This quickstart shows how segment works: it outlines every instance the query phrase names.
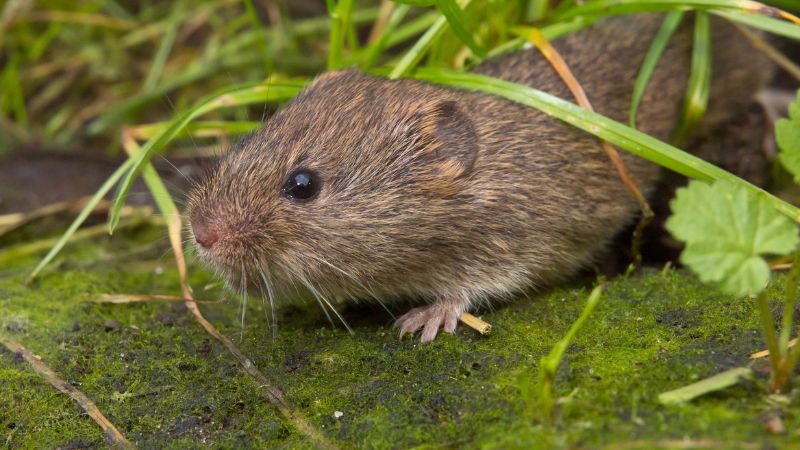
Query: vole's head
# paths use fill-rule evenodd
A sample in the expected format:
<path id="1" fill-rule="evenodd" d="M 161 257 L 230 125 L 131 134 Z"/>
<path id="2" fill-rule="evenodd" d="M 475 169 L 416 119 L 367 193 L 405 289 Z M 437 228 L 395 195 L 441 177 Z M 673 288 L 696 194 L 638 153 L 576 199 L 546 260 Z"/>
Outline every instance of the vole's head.
<path id="1" fill-rule="evenodd" d="M 433 254 L 446 251 L 452 231 L 447 226 L 458 218 L 479 146 L 474 126 L 452 91 L 410 81 L 390 81 L 347 71 L 324 75 L 253 134 L 224 156 L 212 174 L 191 192 L 188 214 L 200 257 L 220 271 L 232 285 L 260 283 L 263 277 L 282 284 L 292 281 L 336 293 L 363 295 L 367 284 L 405 277 L 407 272 L 431 270 L 441 261 Z"/>

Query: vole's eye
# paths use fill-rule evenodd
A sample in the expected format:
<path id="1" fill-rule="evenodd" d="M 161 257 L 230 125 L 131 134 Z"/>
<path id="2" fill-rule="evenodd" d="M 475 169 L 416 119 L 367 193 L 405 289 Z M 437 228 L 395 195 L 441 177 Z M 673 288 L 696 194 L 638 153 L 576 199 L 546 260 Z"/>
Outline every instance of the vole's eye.
<path id="1" fill-rule="evenodd" d="M 319 192 L 321 185 L 319 177 L 316 172 L 306 169 L 297 169 L 290 174 L 282 187 L 282 191 L 285 196 L 291 200 L 302 202 L 306 202 L 315 198 Z"/>

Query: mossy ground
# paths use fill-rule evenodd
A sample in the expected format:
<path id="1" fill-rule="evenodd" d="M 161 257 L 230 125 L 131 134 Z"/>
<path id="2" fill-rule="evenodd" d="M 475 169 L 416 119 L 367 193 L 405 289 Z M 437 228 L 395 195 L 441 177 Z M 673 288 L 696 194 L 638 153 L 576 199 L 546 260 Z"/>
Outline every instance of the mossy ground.
<path id="1" fill-rule="evenodd" d="M 723 296 L 683 271 L 671 270 L 664 275 L 654 271 L 612 281 L 592 316 L 569 349 L 557 378 L 556 395 L 565 398 L 552 425 L 543 425 L 520 393 L 521 378 L 535 379 L 538 360 L 564 335 L 583 307 L 589 289 L 563 287 L 482 312 L 482 317 L 494 326 L 491 336 L 483 337 L 461 326 L 455 336 L 445 335 L 428 345 L 395 336 L 390 315 L 378 307 L 352 306 L 343 311 L 355 334 L 331 326 L 314 304 L 281 307 L 274 340 L 263 302 L 250 300 L 243 329 L 238 314 L 238 300 L 200 306 L 203 313 L 285 392 L 286 398 L 332 441 L 344 448 L 470 447 L 495 448 L 656 448 L 659 440 L 686 438 L 720 448 L 800 448 L 800 399 L 781 409 L 789 433 L 775 436 L 766 432 L 760 417 L 776 408 L 764 397 L 763 378 L 675 407 L 661 406 L 656 395 L 749 361 L 748 354 L 763 348 L 754 302 Z M 4 259 L 0 269 L 0 331 L 31 349 L 65 379 L 88 395 L 119 429 L 140 448 L 197 446 L 302 448 L 311 446 L 259 393 L 259 386 L 240 370 L 234 358 L 196 323 L 182 305 L 164 302 L 111 305 L 91 302 L 103 293 L 139 293 L 178 294 L 177 278 L 162 232 L 147 227 L 105 239 L 72 245 L 32 287 L 21 283 L 40 255 Z M 36 448 L 91 448 L 105 445 L 101 431 L 73 401 L 44 382 L 22 359 L 4 350 L 0 352 L 0 446 Z M 193 265 L 191 280 L 197 298 L 212 299 L 227 296 L 220 288 L 203 291 L 212 275 Z"/>

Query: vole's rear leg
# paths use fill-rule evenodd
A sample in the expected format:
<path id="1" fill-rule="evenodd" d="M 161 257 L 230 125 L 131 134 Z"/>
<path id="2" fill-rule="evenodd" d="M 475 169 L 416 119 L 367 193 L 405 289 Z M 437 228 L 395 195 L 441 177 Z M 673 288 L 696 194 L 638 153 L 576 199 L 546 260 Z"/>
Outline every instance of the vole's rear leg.
<path id="1" fill-rule="evenodd" d="M 459 319 L 462 313 L 467 310 L 469 303 L 462 299 L 454 299 L 442 298 L 429 305 L 413 308 L 408 312 L 396 320 L 395 327 L 399 328 L 401 337 L 407 333 L 414 333 L 422 328 L 421 339 L 423 343 L 432 341 L 436 336 L 440 328 L 449 333 L 454 334 Z"/>

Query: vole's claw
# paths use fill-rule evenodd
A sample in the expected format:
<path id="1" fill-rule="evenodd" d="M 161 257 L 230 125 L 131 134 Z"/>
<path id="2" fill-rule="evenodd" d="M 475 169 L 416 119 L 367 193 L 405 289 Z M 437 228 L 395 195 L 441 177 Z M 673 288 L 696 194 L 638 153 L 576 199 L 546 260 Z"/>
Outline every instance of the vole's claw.
<path id="1" fill-rule="evenodd" d="M 443 328 L 445 332 L 453 334 L 457 325 L 459 314 L 456 308 L 448 304 L 443 304 L 435 303 L 427 306 L 414 308 L 396 320 L 395 327 L 400 328 L 400 337 L 408 333 L 413 333 L 421 329 L 423 329 L 420 340 L 424 343 L 432 341 L 437 335 L 440 328 Z"/>

